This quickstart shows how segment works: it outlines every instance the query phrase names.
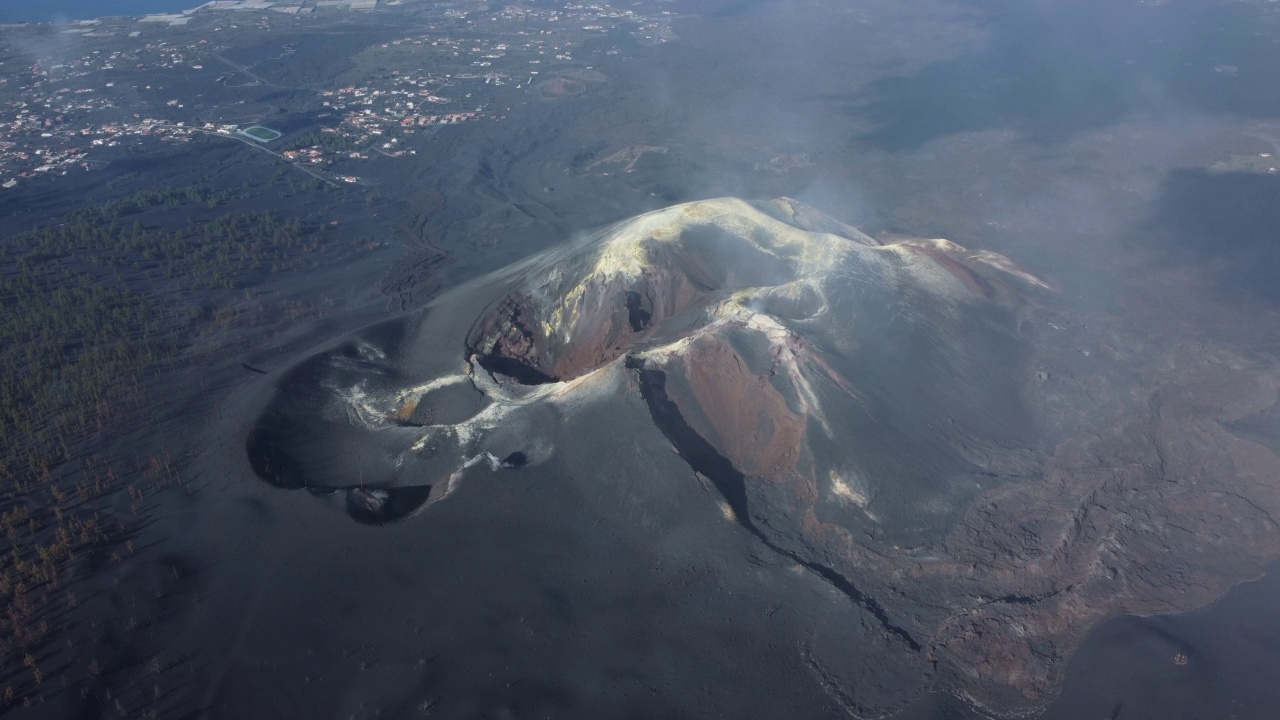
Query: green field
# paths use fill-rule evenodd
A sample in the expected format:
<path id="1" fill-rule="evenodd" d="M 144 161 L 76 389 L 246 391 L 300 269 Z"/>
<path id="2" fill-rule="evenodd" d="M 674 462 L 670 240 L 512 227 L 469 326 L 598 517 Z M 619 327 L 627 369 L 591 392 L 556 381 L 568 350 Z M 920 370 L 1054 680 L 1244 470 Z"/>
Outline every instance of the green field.
<path id="1" fill-rule="evenodd" d="M 272 129 L 260 126 L 252 126 L 239 131 L 240 134 L 256 141 L 266 143 L 277 139 L 281 137 L 282 133 Z"/>

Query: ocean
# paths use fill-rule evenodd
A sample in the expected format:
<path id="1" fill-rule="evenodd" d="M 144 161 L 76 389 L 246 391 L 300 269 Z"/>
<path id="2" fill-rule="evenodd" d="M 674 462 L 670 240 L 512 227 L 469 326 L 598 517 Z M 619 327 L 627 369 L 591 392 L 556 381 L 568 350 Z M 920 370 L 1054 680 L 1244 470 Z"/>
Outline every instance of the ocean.
<path id="1" fill-rule="evenodd" d="M 185 10 L 202 4 L 202 0 L 40 0 L 7 0 L 0 3 L 0 23 L 31 22 L 54 22 L 64 20 L 92 19 L 97 17 L 127 15 L 131 16 Z"/>

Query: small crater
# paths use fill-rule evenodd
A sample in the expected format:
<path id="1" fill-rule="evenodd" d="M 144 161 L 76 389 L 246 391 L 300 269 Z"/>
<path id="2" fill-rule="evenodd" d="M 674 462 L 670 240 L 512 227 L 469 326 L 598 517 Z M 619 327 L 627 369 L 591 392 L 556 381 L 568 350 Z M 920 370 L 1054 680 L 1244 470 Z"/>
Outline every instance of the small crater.
<path id="1" fill-rule="evenodd" d="M 628 322 L 633 332 L 641 332 L 648 327 L 652 319 L 652 308 L 645 305 L 650 305 L 640 293 L 633 291 L 626 291 L 625 295 L 628 314 Z"/>
<path id="2" fill-rule="evenodd" d="M 350 517 L 360 523 L 372 525 L 381 525 L 407 517 L 415 512 L 424 505 L 429 497 L 431 489 L 430 485 L 387 488 L 366 488 L 362 487 L 349 489 L 347 493 L 347 511 Z"/>

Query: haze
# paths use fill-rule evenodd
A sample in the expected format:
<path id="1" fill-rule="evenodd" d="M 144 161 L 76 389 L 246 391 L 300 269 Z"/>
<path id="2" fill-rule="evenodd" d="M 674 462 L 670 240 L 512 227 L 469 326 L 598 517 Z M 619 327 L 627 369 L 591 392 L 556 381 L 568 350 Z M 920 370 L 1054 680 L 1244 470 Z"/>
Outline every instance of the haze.
<path id="1" fill-rule="evenodd" d="M 612 4 L 407 0 L 229 0 L 211 4 L 113 1 L 0 7 L 0 475 L 1 713 L 17 718 L 1010 718 L 1274 718 L 1280 696 L 1272 681 L 1280 667 L 1280 397 L 1280 8 L 1262 0 L 649 0 Z"/>

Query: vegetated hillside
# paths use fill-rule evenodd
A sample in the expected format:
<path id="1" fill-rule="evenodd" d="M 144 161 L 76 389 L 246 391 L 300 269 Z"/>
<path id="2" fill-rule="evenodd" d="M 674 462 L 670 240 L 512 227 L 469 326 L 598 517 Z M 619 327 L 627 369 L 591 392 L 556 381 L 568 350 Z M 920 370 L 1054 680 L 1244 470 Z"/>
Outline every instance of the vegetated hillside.
<path id="1" fill-rule="evenodd" d="M 184 445 L 157 433 L 161 423 L 182 413 L 199 388 L 173 386 L 178 371 L 216 359 L 244 331 L 327 311 L 325 303 L 263 297 L 261 291 L 294 270 L 317 267 L 352 257 L 359 245 L 325 237 L 320 227 L 284 213 L 255 210 L 253 188 L 219 189 L 206 181 L 184 187 L 142 192 L 67 213 L 61 222 L 37 226 L 3 239 L 0 254 L 0 442 L 0 592 L 7 610 L 0 620 L 0 708 L 81 682 L 99 683 L 127 658 L 101 644 L 106 621 L 93 632 L 72 620 L 84 596 L 78 585 L 136 551 L 131 538 L 145 518 L 148 496 L 171 486 L 196 489 L 180 471 Z M 145 626 L 142 617 L 118 618 L 125 635 Z M 175 565 L 172 580 L 177 583 L 183 571 Z"/>

